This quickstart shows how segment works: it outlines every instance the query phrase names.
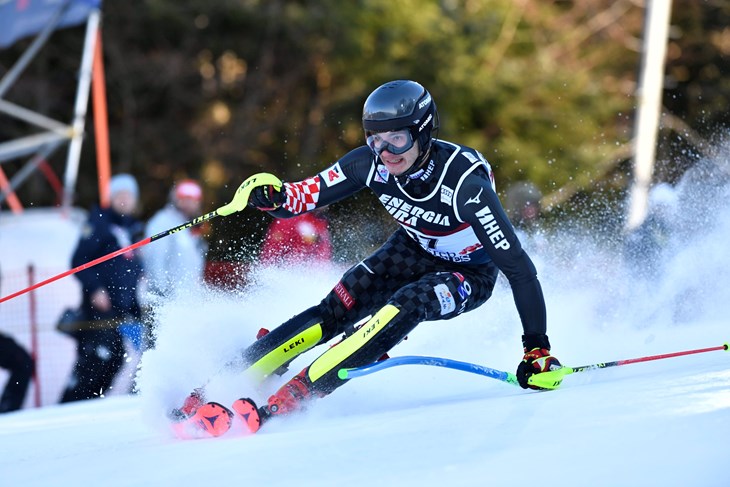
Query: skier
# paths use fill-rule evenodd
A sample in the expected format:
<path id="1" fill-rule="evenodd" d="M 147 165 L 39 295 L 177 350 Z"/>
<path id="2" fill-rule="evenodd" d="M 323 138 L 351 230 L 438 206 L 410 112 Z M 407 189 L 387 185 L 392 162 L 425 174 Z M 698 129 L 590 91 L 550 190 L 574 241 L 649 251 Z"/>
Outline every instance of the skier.
<path id="1" fill-rule="evenodd" d="M 481 153 L 471 148 L 435 138 L 439 126 L 436 106 L 429 92 L 417 82 L 399 79 L 376 88 L 365 101 L 362 120 L 367 144 L 355 149 L 318 174 L 298 182 L 256 185 L 249 196 L 249 204 L 278 218 L 287 218 L 334 203 L 366 187 L 375 193 L 385 208 L 401 227 L 374 253 L 348 270 L 330 293 L 320 302 L 261 337 L 241 353 L 244 365 L 252 376 L 260 380 L 283 371 L 296 356 L 343 333 L 345 339 L 326 350 L 259 407 L 250 399 L 237 400 L 234 406 L 254 432 L 267 418 L 296 411 L 311 399 L 327 395 L 346 382 L 338 378 L 337 370 L 372 364 L 408 335 L 420 322 L 450 319 L 481 306 L 491 295 L 499 270 L 508 278 L 523 328 L 522 342 L 524 353 L 516 374 L 522 388 L 537 388 L 528 383 L 530 376 L 561 367 L 552 353 L 546 330 L 546 306 L 533 263 L 523 249 L 496 195 L 492 169 Z M 204 404 L 204 390 L 197 390 L 188 397 L 183 407 L 173 411 L 178 418 L 188 417 Z M 368 317 L 368 321 L 356 330 L 353 325 Z"/>

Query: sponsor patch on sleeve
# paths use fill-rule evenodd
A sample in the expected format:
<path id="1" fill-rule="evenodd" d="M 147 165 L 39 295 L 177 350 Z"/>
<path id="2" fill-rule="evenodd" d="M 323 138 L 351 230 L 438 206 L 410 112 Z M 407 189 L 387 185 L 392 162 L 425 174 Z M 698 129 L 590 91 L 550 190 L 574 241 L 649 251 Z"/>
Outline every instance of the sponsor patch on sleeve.
<path id="1" fill-rule="evenodd" d="M 327 187 L 331 187 L 347 179 L 338 161 L 334 165 L 320 173 L 320 179 L 324 182 Z"/>

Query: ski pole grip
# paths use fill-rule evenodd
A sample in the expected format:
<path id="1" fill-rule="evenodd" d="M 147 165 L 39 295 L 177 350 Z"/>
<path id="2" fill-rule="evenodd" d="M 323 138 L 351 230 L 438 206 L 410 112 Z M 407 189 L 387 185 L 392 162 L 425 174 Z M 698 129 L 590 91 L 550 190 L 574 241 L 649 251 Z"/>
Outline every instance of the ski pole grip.
<path id="1" fill-rule="evenodd" d="M 283 184 L 281 180 L 272 174 L 268 173 L 258 173 L 245 180 L 238 188 L 231 202 L 217 209 L 216 213 L 221 216 L 228 216 L 232 214 L 243 210 L 247 205 L 251 191 L 256 187 L 269 185 L 273 186 L 278 190 L 282 189 Z"/>

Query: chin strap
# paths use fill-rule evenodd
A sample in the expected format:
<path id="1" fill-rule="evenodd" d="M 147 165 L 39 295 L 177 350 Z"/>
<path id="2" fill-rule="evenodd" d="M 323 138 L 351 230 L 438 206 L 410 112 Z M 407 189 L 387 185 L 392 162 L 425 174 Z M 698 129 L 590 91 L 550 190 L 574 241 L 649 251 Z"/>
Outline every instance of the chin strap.
<path id="1" fill-rule="evenodd" d="M 431 151 L 429 146 L 429 149 L 421 155 L 419 157 L 409 169 L 400 175 L 394 176 L 399 185 L 402 187 L 406 186 L 410 181 L 412 179 L 416 179 L 411 177 L 412 176 L 419 171 L 424 169 L 427 161 L 429 160 Z"/>

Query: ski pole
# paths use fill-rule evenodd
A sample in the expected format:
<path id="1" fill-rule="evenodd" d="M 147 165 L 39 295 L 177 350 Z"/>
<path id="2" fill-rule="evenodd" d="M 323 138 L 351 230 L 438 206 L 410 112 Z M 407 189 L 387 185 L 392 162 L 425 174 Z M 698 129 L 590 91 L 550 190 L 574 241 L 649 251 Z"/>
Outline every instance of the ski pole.
<path id="1" fill-rule="evenodd" d="M 280 189 L 283 183 L 274 175 L 266 173 L 259 173 L 248 178 L 239 186 L 231 202 L 214 211 L 198 217 L 180 225 L 139 241 L 123 248 L 64 272 L 4 297 L 0 298 L 0 303 L 4 302 L 46 285 L 67 276 L 89 268 L 132 250 L 136 249 L 162 238 L 211 220 L 218 216 L 227 216 L 240 211 L 246 207 L 251 191 L 258 186 L 271 185 Z"/>
<path id="2" fill-rule="evenodd" d="M 515 385 L 519 385 L 515 375 L 511 373 L 494 369 L 481 365 L 444 358 L 421 356 L 402 356 L 388 359 L 364 366 L 353 368 L 343 368 L 338 371 L 338 377 L 343 380 L 360 377 L 395 366 L 411 364 L 437 366 L 464 371 L 492 378 Z M 637 363 L 657 360 L 686 355 L 729 349 L 730 345 L 726 343 L 720 346 L 650 356 L 582 366 L 578 367 L 570 367 L 564 366 L 556 370 L 533 375 L 529 377 L 528 383 L 542 389 L 556 389 L 561 383 L 565 376 L 575 373 Z"/>
<path id="3" fill-rule="evenodd" d="M 529 376 L 528 384 L 542 388 L 551 389 L 557 388 L 560 384 L 565 376 L 575 373 L 631 364 L 658 360 L 687 355 L 723 350 L 727 351 L 730 345 L 727 343 L 719 346 L 677 352 L 609 362 L 588 365 L 577 367 L 568 367 L 564 366 L 559 369 Z"/>
<path id="4" fill-rule="evenodd" d="M 459 370 L 493 378 L 514 385 L 519 385 L 515 375 L 511 373 L 502 371 L 481 365 L 444 358 L 421 356 L 402 356 L 387 359 L 365 366 L 353 368 L 343 368 L 338 371 L 338 377 L 343 380 L 364 376 L 390 367 L 409 364 L 435 366 Z"/>

